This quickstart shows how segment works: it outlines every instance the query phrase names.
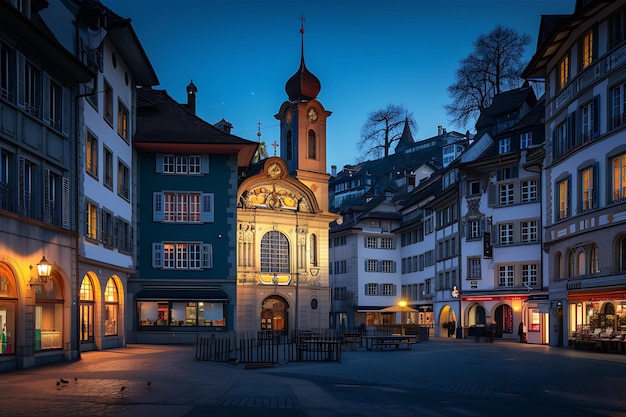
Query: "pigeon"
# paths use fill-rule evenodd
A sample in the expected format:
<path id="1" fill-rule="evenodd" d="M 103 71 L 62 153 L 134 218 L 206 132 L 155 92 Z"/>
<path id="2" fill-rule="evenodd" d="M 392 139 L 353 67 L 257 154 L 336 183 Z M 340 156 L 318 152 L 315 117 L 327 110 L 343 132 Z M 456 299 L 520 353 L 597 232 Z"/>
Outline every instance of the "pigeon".
<path id="1" fill-rule="evenodd" d="M 124 386 L 122 386 L 120 390 L 120 392 L 122 392 L 127 388 Z"/>
<path id="2" fill-rule="evenodd" d="M 60 382 L 64 384 L 66 384 L 70 382 L 67 380 L 62 379 L 64 378 L 60 378 Z"/>

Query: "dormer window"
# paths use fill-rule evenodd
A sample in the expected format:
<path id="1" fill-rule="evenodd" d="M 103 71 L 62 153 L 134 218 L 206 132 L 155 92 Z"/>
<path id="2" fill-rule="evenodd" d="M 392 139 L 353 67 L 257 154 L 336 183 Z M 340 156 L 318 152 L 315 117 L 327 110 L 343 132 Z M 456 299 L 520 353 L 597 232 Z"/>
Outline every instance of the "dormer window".
<path id="1" fill-rule="evenodd" d="M 511 151 L 511 139 L 509 138 L 504 138 L 499 141 L 499 153 L 502 154 L 507 153 Z"/>

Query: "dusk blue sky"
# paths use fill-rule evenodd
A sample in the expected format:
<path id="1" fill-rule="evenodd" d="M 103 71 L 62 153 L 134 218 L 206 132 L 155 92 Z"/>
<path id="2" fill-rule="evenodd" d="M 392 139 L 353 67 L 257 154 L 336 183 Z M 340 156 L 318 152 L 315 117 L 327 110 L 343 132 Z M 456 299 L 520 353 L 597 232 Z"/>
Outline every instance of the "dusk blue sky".
<path id="1" fill-rule="evenodd" d="M 416 141 L 437 135 L 437 125 L 461 132 L 474 127 L 455 128 L 442 106 L 451 103 L 446 88 L 454 82 L 454 75 L 460 61 L 472 51 L 474 42 L 480 34 L 488 33 L 499 24 L 530 35 L 532 41 L 526 52 L 526 61 L 534 54 L 541 14 L 572 14 L 576 0 L 386 0 L 314 0 L 102 0 L 105 5 L 124 18 L 129 18 L 160 80 L 160 89 L 165 89 L 177 101 L 186 103 L 186 87 L 192 79 L 197 88 L 197 115 L 213 124 L 224 118 L 234 125 L 232 134 L 257 141 L 258 121 L 261 121 L 261 140 L 268 144 L 268 154 L 273 155 L 272 141 L 279 141 L 279 122 L 273 117 L 286 99 L 285 82 L 298 70 L 301 44 L 300 15 L 305 17 L 305 61 L 308 69 L 319 78 L 322 87 L 318 99 L 332 114 L 327 123 L 327 170 L 356 162 L 356 143 L 368 114 L 392 104 L 405 106 L 414 116 L 417 126 L 413 134 Z"/>

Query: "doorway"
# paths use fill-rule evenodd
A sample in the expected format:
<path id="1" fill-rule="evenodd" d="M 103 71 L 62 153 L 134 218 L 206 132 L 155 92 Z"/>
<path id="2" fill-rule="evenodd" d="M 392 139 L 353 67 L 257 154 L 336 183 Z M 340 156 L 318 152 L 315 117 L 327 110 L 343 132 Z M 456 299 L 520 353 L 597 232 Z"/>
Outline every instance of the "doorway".
<path id="1" fill-rule="evenodd" d="M 261 330 L 281 331 L 285 332 L 288 327 L 288 313 L 287 315 L 288 303 L 284 298 L 276 295 L 272 295 L 264 300 L 262 305 L 261 320 Z"/>

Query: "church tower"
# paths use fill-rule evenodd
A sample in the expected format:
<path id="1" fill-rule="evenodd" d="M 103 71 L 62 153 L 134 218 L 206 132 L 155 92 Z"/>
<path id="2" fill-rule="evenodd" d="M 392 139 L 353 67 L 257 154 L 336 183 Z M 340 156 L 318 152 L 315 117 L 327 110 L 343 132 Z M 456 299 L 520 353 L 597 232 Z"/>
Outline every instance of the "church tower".
<path id="1" fill-rule="evenodd" d="M 285 89 L 289 100 L 284 102 L 275 118 L 279 120 L 281 125 L 280 134 L 280 156 L 286 162 L 290 176 L 298 179 L 308 186 L 314 193 L 322 210 L 328 211 L 328 184 L 329 176 L 326 170 L 326 122 L 331 113 L 316 99 L 322 87 L 319 79 L 306 68 L 304 56 L 304 27 L 302 23 L 301 31 L 301 53 L 300 66 L 295 74 L 286 82 Z"/>

